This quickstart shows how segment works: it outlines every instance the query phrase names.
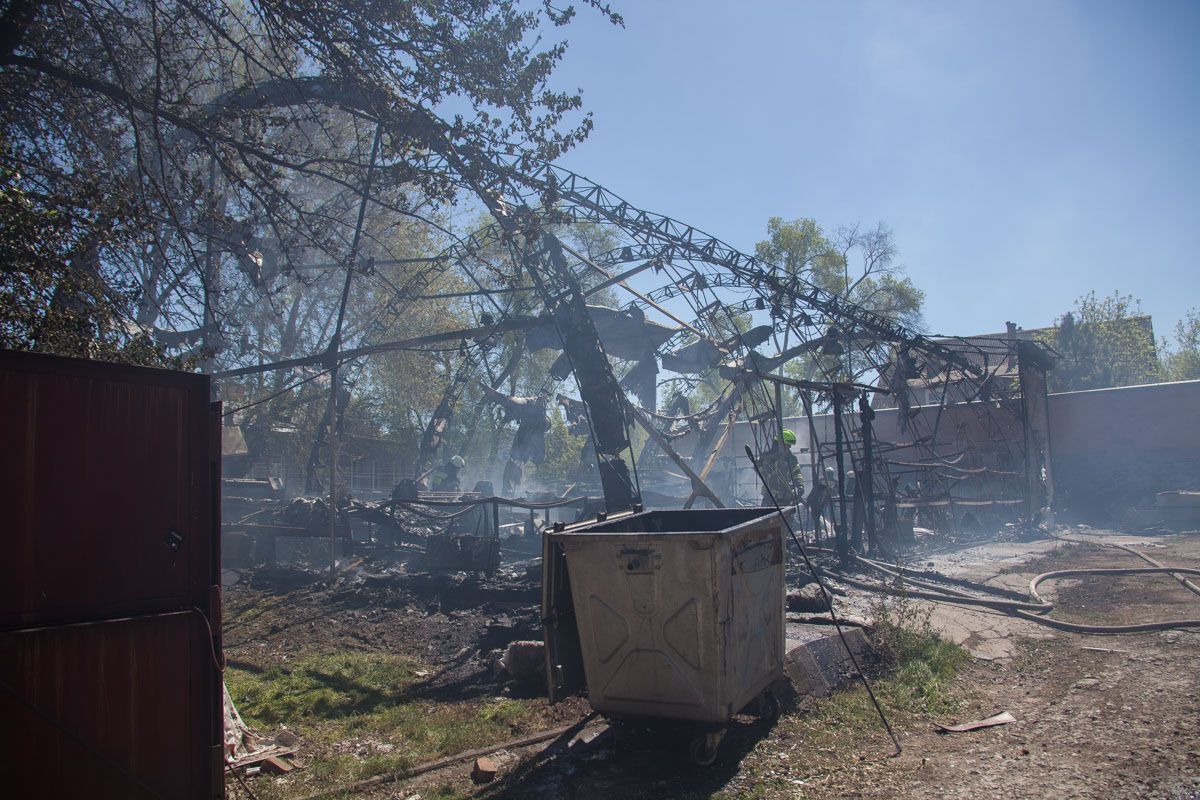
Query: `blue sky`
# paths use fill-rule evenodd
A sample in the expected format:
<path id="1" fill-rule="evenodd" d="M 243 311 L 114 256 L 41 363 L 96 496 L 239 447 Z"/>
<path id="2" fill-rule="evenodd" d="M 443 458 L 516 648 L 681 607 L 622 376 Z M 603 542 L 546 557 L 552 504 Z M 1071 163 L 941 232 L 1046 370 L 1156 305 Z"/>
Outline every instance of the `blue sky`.
<path id="1" fill-rule="evenodd" d="M 561 32 L 572 44 L 555 82 L 562 88 L 580 88 L 597 124 L 591 139 L 560 162 L 647 209 L 674 216 L 750 252 L 772 216 L 814 218 L 825 226 L 882 220 L 893 228 L 903 264 L 927 294 L 926 321 L 931 332 L 959 334 L 1000 331 L 1007 319 L 1029 328 L 1048 324 L 1088 291 L 1133 293 L 1154 316 L 1157 334 L 1168 334 L 1187 309 L 1200 304 L 1200 2 L 753 2 L 617 0 L 626 28 L 614 28 L 581 8 L 576 22 Z"/>

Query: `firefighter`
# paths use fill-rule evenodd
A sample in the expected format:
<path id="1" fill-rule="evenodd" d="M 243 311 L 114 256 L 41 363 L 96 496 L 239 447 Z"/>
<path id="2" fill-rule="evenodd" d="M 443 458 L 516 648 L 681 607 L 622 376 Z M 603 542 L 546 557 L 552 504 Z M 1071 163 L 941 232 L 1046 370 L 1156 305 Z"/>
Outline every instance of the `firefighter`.
<path id="1" fill-rule="evenodd" d="M 459 455 L 455 455 L 439 468 L 440 477 L 434 488 L 437 492 L 460 492 L 460 472 L 465 466 L 465 459 Z"/>
<path id="2" fill-rule="evenodd" d="M 784 429 L 779 438 L 771 448 L 764 453 L 760 460 L 763 470 L 764 485 L 761 504 L 765 506 L 772 505 L 771 498 L 781 507 L 795 504 L 803 494 L 803 475 L 798 461 L 790 448 L 797 443 L 797 437 L 793 431 Z"/>

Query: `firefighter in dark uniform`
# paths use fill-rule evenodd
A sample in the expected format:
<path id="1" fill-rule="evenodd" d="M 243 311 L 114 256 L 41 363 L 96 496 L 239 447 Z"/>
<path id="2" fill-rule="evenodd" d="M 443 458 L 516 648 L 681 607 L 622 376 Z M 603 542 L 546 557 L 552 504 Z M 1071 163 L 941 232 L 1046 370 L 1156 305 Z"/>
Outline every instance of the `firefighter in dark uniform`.
<path id="1" fill-rule="evenodd" d="M 462 456 L 456 455 L 439 468 L 440 478 L 434 487 L 434 491 L 445 492 L 460 492 L 460 470 L 465 467 L 465 461 Z"/>
<path id="2" fill-rule="evenodd" d="M 784 429 L 780 437 L 772 447 L 763 454 L 760 460 L 764 481 L 761 504 L 765 506 L 773 505 L 771 497 L 779 507 L 794 505 L 803 495 L 803 475 L 798 461 L 791 449 L 798 439 L 792 430 Z"/>

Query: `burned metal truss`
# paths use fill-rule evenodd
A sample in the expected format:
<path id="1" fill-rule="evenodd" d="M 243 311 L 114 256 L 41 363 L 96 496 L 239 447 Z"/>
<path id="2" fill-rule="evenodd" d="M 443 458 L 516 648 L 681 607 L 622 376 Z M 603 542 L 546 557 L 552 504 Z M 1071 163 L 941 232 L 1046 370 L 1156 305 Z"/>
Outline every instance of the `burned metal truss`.
<path id="1" fill-rule="evenodd" d="M 1003 416 L 1026 417 L 1021 385 L 996 379 L 1005 356 L 976 340 L 951 341 L 916 332 L 670 217 L 639 209 L 603 187 L 556 165 L 511 158 L 480 165 L 456 153 L 429 155 L 459 164 L 466 186 L 483 200 L 496 222 L 461 238 L 437 256 L 422 260 L 407 282 L 394 286 L 388 313 L 399 315 L 412 303 L 461 297 L 476 310 L 478 326 L 396 342 L 362 342 L 335 355 L 346 361 L 389 350 L 449 342 L 478 343 L 506 332 L 552 330 L 565 364 L 575 379 L 609 509 L 625 508 L 643 501 L 630 429 L 642 427 L 669 469 L 678 469 L 690 487 L 689 506 L 699 496 L 718 506 L 724 502 L 706 481 L 737 417 L 750 419 L 759 451 L 772 446 L 780 434 L 779 396 L 764 384 L 762 376 L 805 354 L 849 352 L 895 396 L 900 413 L 907 416 L 915 381 L 926 390 L 955 383 L 959 397 L 942 390 L 939 407 L 954 398 L 969 405 L 984 429 L 1004 440 Z M 610 287 L 630 294 L 629 308 L 662 316 L 678 326 L 634 360 L 622 376 L 586 301 Z M 936 445 L 943 414 L 906 421 L 902 429 L 912 442 L 878 440 L 871 459 L 884 485 L 905 468 L 923 469 L 928 475 L 922 490 L 940 498 L 949 494 L 945 485 L 959 470 Z M 688 381 L 715 372 L 727 385 L 704 412 L 661 415 L 654 406 L 659 362 Z M 582 223 L 605 226 L 619 233 L 619 247 L 587 255 L 563 242 L 560 231 Z M 475 286 L 464 291 L 439 292 L 439 278 L 450 271 Z M 627 280 L 649 270 L 661 279 L 658 288 L 637 292 Z M 691 454 L 678 453 L 671 442 L 685 430 L 696 431 L 698 442 Z M 851 461 L 861 460 L 861 430 L 851 423 L 846 450 Z M 331 357 L 323 354 L 264 367 L 296 366 Z M 855 377 L 826 371 L 811 377 L 830 381 Z M 746 320 L 756 315 L 767 322 L 748 328 Z M 447 397 L 457 396 L 463 381 L 455 380 Z M 818 461 L 831 455 L 825 445 L 814 453 Z M 1015 455 L 1023 457 L 1031 445 L 1023 441 Z M 229 377 L 263 369 L 230 370 Z M 640 458 L 654 457 L 649 443 Z M 775 352 L 761 352 L 769 341 Z"/>

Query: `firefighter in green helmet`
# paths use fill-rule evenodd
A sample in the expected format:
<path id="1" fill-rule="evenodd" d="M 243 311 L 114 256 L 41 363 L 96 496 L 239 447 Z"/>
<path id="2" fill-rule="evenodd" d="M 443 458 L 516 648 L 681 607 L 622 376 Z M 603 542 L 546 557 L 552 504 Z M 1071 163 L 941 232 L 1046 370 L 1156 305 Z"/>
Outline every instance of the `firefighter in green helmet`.
<path id="1" fill-rule="evenodd" d="M 791 449 L 798 441 L 794 432 L 784 428 L 779 437 L 771 448 L 761 455 L 760 464 L 765 482 L 762 493 L 761 504 L 765 506 L 772 505 L 771 498 L 781 507 L 795 504 L 803 495 L 803 475 L 798 461 Z"/>

